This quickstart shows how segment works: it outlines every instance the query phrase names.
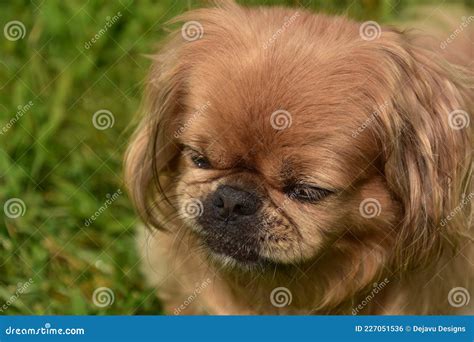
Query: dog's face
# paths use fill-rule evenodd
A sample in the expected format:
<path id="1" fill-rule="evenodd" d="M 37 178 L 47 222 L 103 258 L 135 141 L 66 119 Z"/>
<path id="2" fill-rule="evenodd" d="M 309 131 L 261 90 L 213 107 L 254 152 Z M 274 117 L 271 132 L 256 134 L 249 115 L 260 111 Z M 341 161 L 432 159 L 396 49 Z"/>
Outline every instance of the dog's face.
<path id="1" fill-rule="evenodd" d="M 128 176 L 133 197 L 142 214 L 150 221 L 159 216 L 164 202 L 159 195 L 166 196 L 189 231 L 202 242 L 209 253 L 223 260 L 241 264 L 292 264 L 319 259 L 323 255 L 333 255 L 344 259 L 354 273 L 370 271 L 372 277 L 390 258 L 403 257 L 403 263 L 416 262 L 435 252 L 440 237 L 435 231 L 442 217 L 458 203 L 461 194 L 456 192 L 467 179 L 470 132 L 450 130 L 447 119 L 449 112 L 456 108 L 467 108 L 466 95 L 449 77 L 449 72 L 395 31 L 384 30 L 381 37 L 373 42 L 361 39 L 358 23 L 300 12 L 297 17 L 276 40 L 266 42 L 280 26 L 296 14 L 289 10 L 248 10 L 232 5 L 230 9 L 211 9 L 190 14 L 186 19 L 197 21 L 203 26 L 202 38 L 190 41 L 176 35 L 152 69 L 149 90 L 150 117 L 140 128 L 128 156 Z M 356 267 L 362 259 L 375 254 L 374 263 Z M 167 178 L 157 192 L 153 190 L 153 181 Z M 451 176 L 451 189 L 447 180 Z"/>
<path id="2" fill-rule="evenodd" d="M 352 63 L 349 58 L 320 69 L 309 70 L 304 62 L 312 56 L 291 59 L 282 50 L 277 53 L 286 62 L 268 66 L 264 51 L 249 64 L 247 60 L 254 51 L 241 53 L 238 57 L 224 54 L 214 57 L 222 62 L 212 68 L 213 77 L 205 77 L 209 72 L 207 63 L 196 65 L 190 77 L 200 81 L 198 86 L 191 87 L 186 108 L 179 120 L 177 139 L 182 148 L 176 180 L 175 200 L 184 220 L 202 239 L 212 253 L 244 263 L 267 261 L 282 263 L 294 263 L 315 257 L 331 245 L 337 248 L 339 239 L 346 234 L 349 239 L 357 239 L 362 232 L 357 231 L 374 225 L 373 232 L 379 231 L 377 225 L 383 225 L 383 235 L 376 237 L 381 239 L 390 233 L 390 227 L 397 218 L 397 203 L 392 199 L 378 167 L 379 150 L 376 141 L 369 135 L 352 136 L 368 115 L 378 110 L 376 104 L 363 100 L 364 88 L 357 87 L 371 74 L 354 75 L 352 89 L 344 89 L 344 76 L 337 79 L 338 67 Z M 366 206 L 360 204 L 366 199 L 372 201 Z M 304 78 L 292 77 L 291 72 Z M 256 89 L 254 94 L 245 90 Z"/>

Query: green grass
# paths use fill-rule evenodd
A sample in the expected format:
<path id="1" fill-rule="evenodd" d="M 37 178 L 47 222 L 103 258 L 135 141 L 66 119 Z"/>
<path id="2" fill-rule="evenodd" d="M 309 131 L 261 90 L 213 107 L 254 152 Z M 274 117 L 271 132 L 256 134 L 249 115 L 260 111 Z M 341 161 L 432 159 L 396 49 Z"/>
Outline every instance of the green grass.
<path id="1" fill-rule="evenodd" d="M 13 20 L 21 20 L 26 30 L 24 38 L 12 42 L 0 35 L 0 128 L 10 126 L 0 137 L 0 205 L 12 198 L 19 198 L 27 206 L 23 216 L 12 218 L 5 216 L 0 222 L 0 314 L 159 314 L 161 309 L 152 289 L 146 288 L 138 266 L 138 257 L 134 247 L 134 237 L 137 220 L 126 194 L 122 178 L 122 157 L 135 122 L 133 118 L 140 101 L 143 83 L 150 61 L 143 56 L 154 51 L 157 44 L 164 35 L 164 22 L 187 9 L 198 6 L 197 2 L 168 0 L 150 1 L 35 1 L 12 1 L 0 3 L 0 29 Z M 310 1 L 302 0 L 302 4 L 333 13 L 342 13 L 347 7 L 350 15 L 357 18 L 386 18 L 400 9 L 406 1 Z M 112 305 L 102 308 L 93 304 L 92 297 L 94 290 L 100 287 L 108 287 L 113 291 L 115 299 Z M 92 123 L 93 113 L 104 109 L 111 112 L 115 121 L 113 126 L 105 130 L 97 130 Z M 120 12 L 121 16 L 88 50 L 84 47 L 108 20 Z M 85 223 L 119 188 L 123 193 L 90 225 Z M 18 287 L 31 279 L 31 283 L 24 292 L 15 298 Z M 298 1 L 266 1 L 272 3 L 297 5 Z M 22 114 L 16 111 L 30 103 L 29 108 Z M 246 1 L 255 4 L 263 1 Z"/>

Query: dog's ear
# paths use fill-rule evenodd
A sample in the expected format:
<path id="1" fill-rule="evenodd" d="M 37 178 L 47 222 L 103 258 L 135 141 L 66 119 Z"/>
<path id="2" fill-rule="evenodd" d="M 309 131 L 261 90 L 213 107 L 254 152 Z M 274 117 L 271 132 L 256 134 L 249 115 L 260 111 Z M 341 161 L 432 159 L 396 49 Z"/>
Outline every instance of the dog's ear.
<path id="1" fill-rule="evenodd" d="M 408 267 L 423 264 L 437 258 L 445 252 L 444 246 L 454 246 L 462 240 L 461 236 L 469 230 L 471 206 L 466 199 L 471 197 L 472 129 L 469 125 L 469 115 L 473 108 L 473 89 L 469 82 L 470 72 L 451 65 L 435 54 L 418 46 L 408 35 L 396 32 L 387 32 L 388 37 L 382 44 L 382 49 L 391 70 L 390 75 L 392 110 L 379 117 L 381 129 L 378 133 L 384 152 L 384 170 L 387 182 L 396 197 L 401 201 L 404 213 L 403 220 L 397 228 L 398 237 L 394 261 L 398 267 Z"/>
<path id="2" fill-rule="evenodd" d="M 152 56 L 153 62 L 146 85 L 146 92 L 142 111 L 144 116 L 133 137 L 125 157 L 125 179 L 130 196 L 139 214 L 146 224 L 159 228 L 159 216 L 163 213 L 160 206 L 166 203 L 166 188 L 170 178 L 179 149 L 173 137 L 182 105 L 182 97 L 185 74 L 185 59 L 179 58 L 180 50 L 184 42 L 177 34 L 162 50 L 160 54 Z"/>
<path id="3" fill-rule="evenodd" d="M 206 37 L 213 35 L 212 24 L 223 20 L 222 13 L 218 8 L 226 8 L 235 12 L 239 9 L 238 5 L 228 0 L 216 1 L 215 8 L 200 9 L 188 12 L 171 20 L 167 24 L 180 24 L 181 28 L 170 34 L 168 42 L 161 48 L 160 53 L 152 57 L 154 61 L 149 76 L 143 110 L 145 116 L 134 135 L 125 158 L 125 177 L 130 196 L 139 214 L 146 223 L 152 226 L 159 227 L 159 218 L 167 211 L 172 211 L 171 202 L 166 199 L 167 187 L 172 181 L 179 151 L 178 141 L 179 131 L 183 114 L 186 108 L 186 97 L 190 92 L 189 79 L 190 70 L 200 56 L 205 56 L 209 49 L 206 43 Z"/>

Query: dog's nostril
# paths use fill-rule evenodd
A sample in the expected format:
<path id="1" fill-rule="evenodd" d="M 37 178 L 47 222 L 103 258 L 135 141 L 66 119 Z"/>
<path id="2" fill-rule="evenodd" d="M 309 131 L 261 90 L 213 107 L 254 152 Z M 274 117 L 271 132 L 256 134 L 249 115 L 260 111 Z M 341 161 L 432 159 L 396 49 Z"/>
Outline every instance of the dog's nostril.
<path id="1" fill-rule="evenodd" d="M 221 218 L 228 220 L 235 220 L 242 216 L 246 216 L 254 214 L 260 206 L 261 202 L 257 195 L 240 189 L 228 186 L 220 186 L 215 192 L 212 201 L 215 213 Z"/>
<path id="2" fill-rule="evenodd" d="M 218 196 L 214 196 L 213 201 L 213 205 L 218 208 L 224 208 L 224 202 L 222 198 L 223 197 Z"/>
<path id="3" fill-rule="evenodd" d="M 243 206 L 239 204 L 237 204 L 234 206 L 234 210 L 233 211 L 238 214 L 242 212 L 243 212 Z"/>
<path id="4" fill-rule="evenodd" d="M 238 204 L 234 207 L 233 212 L 238 215 L 249 215 L 253 214 L 256 210 L 254 210 L 254 204 L 250 202 L 251 203 L 246 203 L 242 205 L 240 204 Z"/>

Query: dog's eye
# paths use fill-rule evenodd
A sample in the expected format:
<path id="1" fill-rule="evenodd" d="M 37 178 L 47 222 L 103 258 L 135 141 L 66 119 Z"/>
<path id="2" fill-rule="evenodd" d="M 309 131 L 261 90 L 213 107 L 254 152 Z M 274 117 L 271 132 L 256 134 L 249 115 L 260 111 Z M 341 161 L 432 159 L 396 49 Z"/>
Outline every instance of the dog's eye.
<path id="1" fill-rule="evenodd" d="M 332 193 L 332 191 L 325 189 L 320 188 L 312 185 L 299 183 L 300 184 L 286 186 L 283 191 L 292 199 L 304 202 L 314 203 L 319 201 L 327 196 Z"/>
<path id="2" fill-rule="evenodd" d="M 192 155 L 191 158 L 192 162 L 199 168 L 204 169 L 208 169 L 212 166 L 211 165 L 208 159 L 202 155 L 196 154 L 194 155 Z"/>

